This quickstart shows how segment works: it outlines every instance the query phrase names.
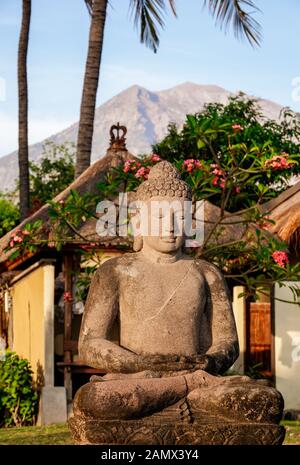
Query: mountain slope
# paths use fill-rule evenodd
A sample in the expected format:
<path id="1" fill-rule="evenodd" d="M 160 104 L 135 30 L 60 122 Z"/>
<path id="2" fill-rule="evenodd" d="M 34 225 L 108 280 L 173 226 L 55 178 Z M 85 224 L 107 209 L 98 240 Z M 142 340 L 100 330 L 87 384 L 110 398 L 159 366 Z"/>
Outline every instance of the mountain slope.
<path id="1" fill-rule="evenodd" d="M 167 127 L 170 122 L 174 122 L 181 126 L 187 113 L 194 113 L 202 109 L 205 103 L 214 102 L 226 103 L 230 92 L 220 87 L 212 85 L 200 85 L 188 82 L 167 90 L 152 92 L 142 87 L 135 85 L 123 91 L 96 109 L 92 155 L 92 161 L 104 155 L 109 144 L 109 130 L 112 124 L 119 122 L 127 126 L 127 148 L 134 154 L 148 153 L 151 148 L 151 144 L 163 138 L 166 133 Z M 18 174 L 17 151 L 0 158 L 0 190 L 11 189 L 14 185 L 14 181 Z M 68 128 L 48 138 L 56 143 L 71 141 L 75 142 L 77 137 L 78 124 L 76 123 Z M 260 104 L 264 114 L 270 118 L 277 119 L 282 106 L 267 100 L 260 100 Z M 42 151 L 43 142 L 30 145 L 30 160 L 38 160 Z"/>

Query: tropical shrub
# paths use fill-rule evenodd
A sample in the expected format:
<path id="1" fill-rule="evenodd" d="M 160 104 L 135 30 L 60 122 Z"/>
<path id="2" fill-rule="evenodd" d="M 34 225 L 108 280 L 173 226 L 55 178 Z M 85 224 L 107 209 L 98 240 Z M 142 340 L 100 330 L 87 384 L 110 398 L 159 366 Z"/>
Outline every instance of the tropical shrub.
<path id="1" fill-rule="evenodd" d="M 300 116 L 287 109 L 282 110 L 280 123 L 263 117 L 262 113 L 257 101 L 240 94 L 230 98 L 228 104 L 213 103 L 206 105 L 202 111 L 194 115 L 187 115 L 186 122 L 181 130 L 177 129 L 175 125 L 170 126 L 166 137 L 160 143 L 153 145 L 153 151 L 162 158 L 178 164 L 182 163 L 188 159 L 195 159 L 201 161 L 202 169 L 196 170 L 189 164 L 185 165 L 186 178 L 192 177 L 191 181 L 195 190 L 196 198 L 206 198 L 216 205 L 221 205 L 225 182 L 227 192 L 232 191 L 225 208 L 229 211 L 234 212 L 268 200 L 277 196 L 286 189 L 289 181 L 293 176 L 300 173 Z"/>
<path id="2" fill-rule="evenodd" d="M 0 194 L 0 237 L 1 237 L 14 228 L 18 224 L 20 220 L 20 216 L 18 207 L 14 205 L 12 201 L 6 198 L 4 198 L 4 194 Z"/>
<path id="3" fill-rule="evenodd" d="M 53 199 L 58 194 L 71 184 L 74 179 L 75 167 L 74 169 L 75 149 L 74 144 L 68 143 L 57 145 L 51 141 L 47 141 L 43 148 L 41 159 L 36 162 L 30 162 L 30 200 L 32 208 L 35 209 Z"/>
<path id="4" fill-rule="evenodd" d="M 38 396 L 33 387 L 32 372 L 29 363 L 26 359 L 21 358 L 13 352 L 7 350 L 4 357 L 0 361 L 0 426 L 9 427 L 31 425 L 35 423 L 38 404 Z"/>

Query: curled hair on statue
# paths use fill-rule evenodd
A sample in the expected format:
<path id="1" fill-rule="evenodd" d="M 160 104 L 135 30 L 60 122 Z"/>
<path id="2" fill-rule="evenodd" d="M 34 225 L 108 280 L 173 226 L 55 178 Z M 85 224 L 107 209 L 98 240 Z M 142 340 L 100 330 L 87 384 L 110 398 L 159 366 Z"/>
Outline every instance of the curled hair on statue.
<path id="1" fill-rule="evenodd" d="M 183 198 L 187 200 L 192 200 L 192 194 L 190 186 L 180 178 L 180 173 L 169 161 L 161 161 L 151 168 L 149 174 L 148 179 L 141 183 L 136 192 L 138 200 L 145 201 L 157 196 L 162 197 L 166 197 Z"/>

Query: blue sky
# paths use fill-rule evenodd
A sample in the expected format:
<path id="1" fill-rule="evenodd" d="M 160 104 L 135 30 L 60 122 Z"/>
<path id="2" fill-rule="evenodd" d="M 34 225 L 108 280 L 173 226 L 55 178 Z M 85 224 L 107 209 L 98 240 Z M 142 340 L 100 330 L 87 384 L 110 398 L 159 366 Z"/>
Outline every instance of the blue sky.
<path id="1" fill-rule="evenodd" d="M 161 90 L 186 81 L 202 84 L 216 84 L 231 91 L 242 90 L 250 94 L 270 99 L 300 111 L 300 103 L 292 98 L 292 80 L 300 75 L 299 31 L 300 0 L 256 0 L 263 13 L 256 15 L 263 28 L 264 39 L 260 49 L 253 49 L 245 42 L 238 42 L 230 31 L 226 35 L 216 27 L 211 17 L 202 8 L 203 0 L 177 0 L 178 20 L 170 15 L 166 18 L 166 28 L 161 33 L 161 44 L 157 54 L 140 44 L 128 11 L 129 0 L 110 0 L 109 14 L 106 25 L 98 99 L 98 106 L 130 85 L 137 84 L 152 90 Z M 39 141 L 78 120 L 90 20 L 83 0 L 32 0 L 32 19 L 28 63 L 30 108 L 29 117 L 30 143 Z M 17 52 L 22 0 L 0 0 L 0 157 L 17 148 Z M 5 94 L 3 87 L 5 81 Z"/>

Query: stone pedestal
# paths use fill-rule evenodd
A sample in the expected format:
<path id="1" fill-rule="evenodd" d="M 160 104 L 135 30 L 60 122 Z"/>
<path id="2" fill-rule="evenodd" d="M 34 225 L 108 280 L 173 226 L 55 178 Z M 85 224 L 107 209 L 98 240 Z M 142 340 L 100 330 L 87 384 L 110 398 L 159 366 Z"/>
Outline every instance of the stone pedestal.
<path id="1" fill-rule="evenodd" d="M 95 420 L 74 416 L 68 421 L 74 441 L 78 444 L 99 444 L 136 445 L 140 444 L 149 445 L 281 445 L 285 436 L 285 428 L 276 424 L 245 422 L 230 422 L 214 419 L 197 420 L 190 422 L 186 419 L 173 422 L 167 419 L 159 419 L 154 416 L 138 420 L 119 421 L 111 420 Z"/>
<path id="2" fill-rule="evenodd" d="M 241 419 L 236 416 L 236 412 L 232 411 L 230 415 L 215 414 L 213 407 L 209 410 L 198 409 L 192 413 L 188 401 L 184 399 L 161 411 L 140 419 L 122 420 L 112 420 L 98 419 L 79 414 L 75 410 L 75 414 L 69 419 L 69 425 L 75 444 L 99 444 L 132 445 L 136 444 L 155 445 L 281 445 L 285 436 L 285 429 L 277 424 L 278 419 L 272 420 L 262 416 L 260 420 L 248 419 Z"/>

